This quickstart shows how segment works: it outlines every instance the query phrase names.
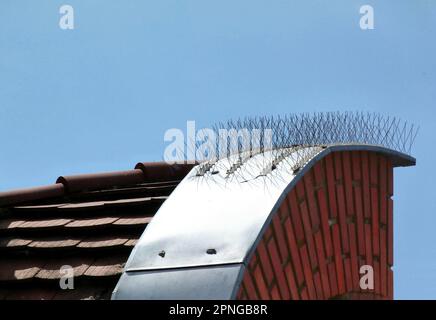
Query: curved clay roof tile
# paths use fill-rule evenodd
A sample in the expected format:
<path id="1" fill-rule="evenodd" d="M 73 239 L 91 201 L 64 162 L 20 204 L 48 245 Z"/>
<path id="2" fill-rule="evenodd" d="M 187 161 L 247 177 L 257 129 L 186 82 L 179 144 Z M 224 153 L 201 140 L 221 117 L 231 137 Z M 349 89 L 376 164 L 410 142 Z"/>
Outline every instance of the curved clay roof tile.
<path id="1" fill-rule="evenodd" d="M 135 169 L 135 170 L 120 171 L 94 174 L 86 174 L 70 176 L 60 176 L 55 183 L 62 183 L 68 192 L 74 192 L 98 190 L 103 189 L 137 184 L 145 182 L 143 171 Z"/>
<path id="2" fill-rule="evenodd" d="M 169 164 L 165 162 L 144 162 L 138 163 L 135 167 L 135 169 L 139 169 L 143 171 L 145 176 L 146 182 L 152 181 L 157 182 L 173 180 L 178 180 L 183 179 L 186 175 L 196 164 Z"/>
<path id="3" fill-rule="evenodd" d="M 44 198 L 45 199 L 59 197 L 64 195 L 64 186 L 58 183 L 57 184 L 46 186 L 16 190 L 5 192 L 0 193 L 0 207 L 13 205 L 19 203 L 23 203 Z"/>

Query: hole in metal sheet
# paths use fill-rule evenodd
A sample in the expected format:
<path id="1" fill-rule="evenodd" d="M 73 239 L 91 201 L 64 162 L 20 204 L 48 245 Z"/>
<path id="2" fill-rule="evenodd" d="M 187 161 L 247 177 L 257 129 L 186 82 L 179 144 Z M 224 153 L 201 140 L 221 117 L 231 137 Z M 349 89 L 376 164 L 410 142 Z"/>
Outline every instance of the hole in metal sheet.
<path id="1" fill-rule="evenodd" d="M 214 249 L 209 249 L 205 252 L 208 254 L 215 254 L 218 252 Z"/>
<path id="2" fill-rule="evenodd" d="M 163 250 L 161 251 L 160 251 L 158 255 L 162 257 L 163 259 L 165 256 L 165 251 Z"/>

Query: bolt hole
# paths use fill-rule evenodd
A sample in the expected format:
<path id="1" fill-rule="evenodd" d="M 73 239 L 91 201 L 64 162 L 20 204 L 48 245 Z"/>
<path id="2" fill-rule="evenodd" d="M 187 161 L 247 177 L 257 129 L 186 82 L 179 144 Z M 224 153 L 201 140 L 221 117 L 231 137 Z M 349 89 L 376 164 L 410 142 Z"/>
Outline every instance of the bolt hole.
<path id="1" fill-rule="evenodd" d="M 208 254 L 215 254 L 218 252 L 214 249 L 209 249 L 205 252 Z"/>

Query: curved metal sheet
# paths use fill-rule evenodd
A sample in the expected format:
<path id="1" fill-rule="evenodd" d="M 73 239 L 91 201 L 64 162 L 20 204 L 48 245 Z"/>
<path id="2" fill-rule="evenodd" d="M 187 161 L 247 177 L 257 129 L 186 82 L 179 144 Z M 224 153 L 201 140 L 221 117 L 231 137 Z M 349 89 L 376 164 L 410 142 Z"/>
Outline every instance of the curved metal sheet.
<path id="1" fill-rule="evenodd" d="M 239 282 L 239 277 L 243 274 L 244 264 L 233 264 L 208 267 L 145 271 L 129 273 L 124 273 L 113 293 L 112 299 L 127 300 L 154 300 L 158 299 L 175 300 L 192 300 L 196 299 L 215 300 L 227 300 L 232 298 L 235 294 L 234 289 L 235 283 Z"/>
<path id="2" fill-rule="evenodd" d="M 143 295 L 143 289 L 139 290 L 133 279 L 140 279 L 143 274 L 143 285 L 151 290 L 157 281 L 163 288 L 155 298 L 166 299 L 172 295 L 175 278 L 180 277 L 180 281 L 186 283 L 176 291 L 204 285 L 204 281 L 209 281 L 212 286 L 219 274 L 210 273 L 210 279 L 196 280 L 194 269 L 214 266 L 218 271 L 222 266 L 231 264 L 236 265 L 245 263 L 255 248 L 266 226 L 286 195 L 301 177 L 318 161 L 330 153 L 336 151 L 364 150 L 384 153 L 391 157 L 397 165 L 413 165 L 416 159 L 392 150 L 377 146 L 359 145 L 337 145 L 326 147 L 308 147 L 297 150 L 289 149 L 290 153 L 271 170 L 271 163 L 275 156 L 274 151 L 256 155 L 236 165 L 238 158 L 223 159 L 217 162 L 206 176 L 197 176 L 197 171 L 195 167 L 177 187 L 159 210 L 145 231 L 132 252 L 126 265 L 124 273 L 117 286 L 118 293 L 113 298 L 137 297 L 146 299 L 150 295 Z M 198 298 L 206 298 L 201 290 L 194 295 Z M 173 273 L 175 269 L 186 271 Z M 302 168 L 297 172 L 293 170 L 297 167 Z M 304 161 L 296 164 L 296 159 Z M 234 290 L 239 282 L 235 281 Z M 192 281 L 198 284 L 187 283 Z"/>

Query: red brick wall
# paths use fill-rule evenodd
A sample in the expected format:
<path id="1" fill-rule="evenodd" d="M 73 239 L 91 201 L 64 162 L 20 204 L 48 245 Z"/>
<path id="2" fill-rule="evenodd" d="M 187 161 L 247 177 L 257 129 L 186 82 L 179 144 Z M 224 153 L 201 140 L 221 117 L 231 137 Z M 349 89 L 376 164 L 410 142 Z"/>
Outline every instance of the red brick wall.
<path id="1" fill-rule="evenodd" d="M 373 152 L 353 151 L 332 153 L 317 163 L 297 184 L 287 196 L 273 218 L 248 264 L 237 297 L 239 299 L 327 299 L 334 298 L 357 299 L 393 299 L 393 274 L 391 268 L 393 264 L 393 203 L 391 197 L 393 193 L 393 168 L 389 158 Z M 362 290 L 359 285 L 360 277 L 359 270 L 362 265 L 371 265 L 374 270 L 374 290 Z"/>

